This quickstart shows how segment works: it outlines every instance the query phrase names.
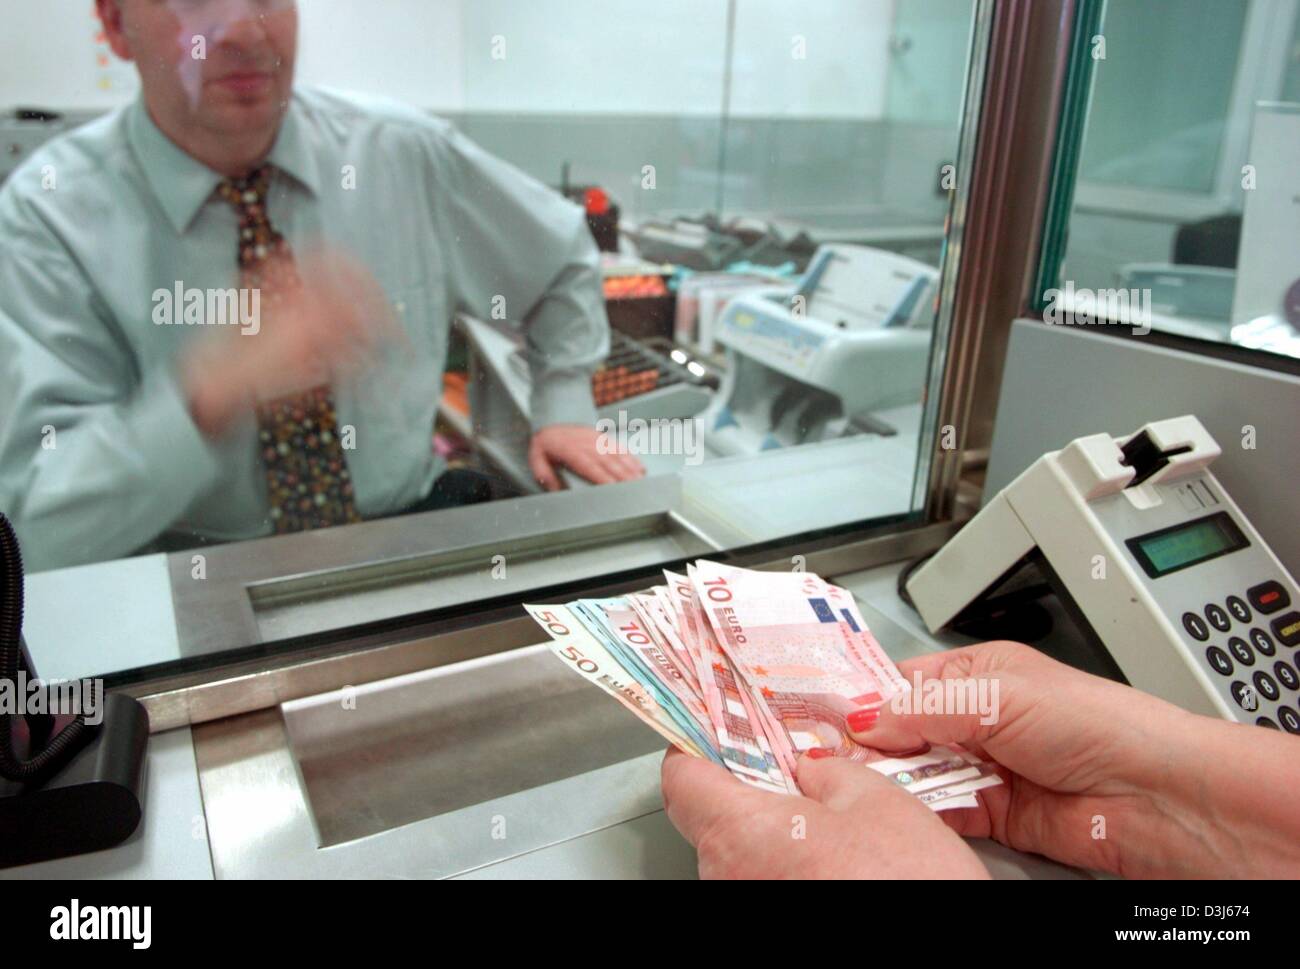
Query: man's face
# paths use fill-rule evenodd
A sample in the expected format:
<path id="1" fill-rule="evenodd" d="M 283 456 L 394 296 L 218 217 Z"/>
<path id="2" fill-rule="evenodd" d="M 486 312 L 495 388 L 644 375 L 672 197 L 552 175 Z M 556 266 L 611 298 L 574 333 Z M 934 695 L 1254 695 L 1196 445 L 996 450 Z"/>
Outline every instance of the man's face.
<path id="1" fill-rule="evenodd" d="M 296 54 L 298 21 L 296 0 L 97 0 L 109 42 L 118 55 L 136 62 L 148 106 L 162 128 L 175 137 L 198 133 L 208 136 L 243 135 L 277 128 L 287 106 L 292 87 Z"/>

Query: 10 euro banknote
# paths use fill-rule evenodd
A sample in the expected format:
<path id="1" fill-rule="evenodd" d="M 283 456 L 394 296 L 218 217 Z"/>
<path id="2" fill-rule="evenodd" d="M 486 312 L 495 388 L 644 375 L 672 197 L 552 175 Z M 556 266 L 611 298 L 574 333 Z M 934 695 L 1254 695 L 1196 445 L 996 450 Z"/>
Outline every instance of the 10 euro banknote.
<path id="1" fill-rule="evenodd" d="M 797 758 L 811 749 L 825 749 L 886 775 L 935 810 L 978 806 L 973 792 L 1002 782 L 992 768 L 967 751 L 935 746 L 922 755 L 900 758 L 880 754 L 854 742 L 845 720 L 854 711 L 879 707 L 911 687 L 869 630 L 850 593 L 808 572 L 757 572 L 701 559 L 688 567 L 686 575 L 665 571 L 665 585 L 624 597 L 577 601 L 562 605 L 524 605 L 527 612 L 549 633 L 553 652 L 573 670 L 610 695 L 686 754 L 715 761 L 750 786 L 778 793 L 798 793 Z"/>

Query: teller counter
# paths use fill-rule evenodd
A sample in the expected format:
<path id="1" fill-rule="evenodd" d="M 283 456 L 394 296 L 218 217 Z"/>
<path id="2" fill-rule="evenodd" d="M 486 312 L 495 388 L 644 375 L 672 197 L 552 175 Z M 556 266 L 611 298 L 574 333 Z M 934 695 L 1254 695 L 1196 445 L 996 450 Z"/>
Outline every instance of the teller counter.
<path id="1" fill-rule="evenodd" d="M 901 432 L 893 436 L 860 435 L 792 449 L 683 465 L 680 458 L 667 470 L 634 482 L 486 503 L 298 534 L 146 556 L 28 575 L 25 635 L 39 672 L 48 679 L 105 676 L 111 687 L 149 669 L 151 679 L 179 674 L 208 663 L 264 655 L 284 642 L 515 593 L 707 555 L 855 522 L 894 520 L 912 510 L 920 406 L 890 412 Z M 193 718 L 165 719 L 165 727 Z"/>
<path id="2" fill-rule="evenodd" d="M 267 709 L 154 735 L 151 746 L 145 822 L 130 842 L 112 851 L 2 872 L 0 878 L 46 877 L 339 878 L 688 878 L 696 876 L 695 855 L 663 814 L 658 778 L 664 743 L 659 737 L 555 660 L 543 643 L 494 651 L 489 642 L 483 656 L 366 684 L 287 701 Z M 893 591 L 902 562 L 832 578 L 853 591 L 876 637 L 895 661 L 958 643 L 956 639 L 928 635 Z M 1083 878 L 1089 875 L 979 839 L 971 842 L 996 878 Z"/>
<path id="3" fill-rule="evenodd" d="M 758 459 L 724 459 L 627 484 L 500 502 L 303 534 L 29 576 L 28 642 L 38 669 L 47 677 L 115 676 L 146 701 L 152 728 L 145 822 L 130 842 L 113 851 L 0 873 L 0 878 L 53 874 L 92 877 L 302 878 L 551 877 L 692 877 L 696 859 L 663 815 L 658 775 L 664 741 L 556 660 L 518 604 L 532 590 L 699 556 L 841 522 L 902 515 L 909 509 L 911 484 L 900 436 L 849 438 Z M 950 525 L 894 533 L 894 564 L 859 573 L 833 568 L 840 545 L 814 568 L 855 592 L 874 634 L 896 661 L 941 647 L 898 600 L 893 585 L 902 562 L 943 542 Z M 330 630 L 486 598 L 502 604 L 492 621 L 337 656 L 307 650 L 298 665 L 278 670 L 266 660 Z M 1073 876 L 1057 866 L 981 844 L 991 868 L 1008 877 Z M 174 686 L 206 665 L 223 671 L 216 686 L 193 690 Z M 160 671 L 142 685 L 131 681 L 148 668 Z"/>
<path id="4" fill-rule="evenodd" d="M 658 780 L 663 741 L 555 660 L 541 643 L 370 685 L 355 691 L 337 691 L 285 704 L 279 709 L 200 726 L 193 733 L 215 875 L 221 877 L 689 878 L 695 875 L 695 856 L 663 814 Z M 892 593 L 897 565 L 837 578 L 856 593 L 873 632 L 896 661 L 942 645 L 888 616 L 905 608 Z M 1077 872 L 979 840 L 975 847 L 998 877 L 1085 877 Z"/>

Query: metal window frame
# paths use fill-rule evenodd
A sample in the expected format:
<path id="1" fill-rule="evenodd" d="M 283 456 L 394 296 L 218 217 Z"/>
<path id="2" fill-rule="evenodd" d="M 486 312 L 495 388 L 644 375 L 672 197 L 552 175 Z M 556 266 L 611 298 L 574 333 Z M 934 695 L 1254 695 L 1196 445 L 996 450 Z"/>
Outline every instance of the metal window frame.
<path id="1" fill-rule="evenodd" d="M 1074 46 L 1087 43 L 1101 0 L 1001 0 L 994 7 L 975 162 L 964 229 L 956 244 L 965 250 L 951 292 L 945 292 L 940 313 L 951 318 L 943 361 L 933 374 L 940 380 L 936 439 L 929 442 L 933 458 L 925 513 L 928 521 L 953 520 L 959 513 L 959 491 L 963 478 L 978 472 L 988 457 L 1012 321 L 1030 308 L 1039 276 L 1053 184 L 1060 174 L 1073 171 L 1071 158 L 1064 152 L 1062 115 L 1087 89 L 1087 79 L 1070 74 Z M 943 441 L 944 430 L 951 429 L 951 442 Z"/>
<path id="2" fill-rule="evenodd" d="M 810 549 L 806 539 L 739 553 L 731 559 L 751 567 L 789 568 L 789 551 L 804 554 L 807 568 L 831 576 L 911 557 L 938 548 L 971 512 L 958 501 L 963 472 L 988 451 L 1010 324 L 1027 308 L 1037 278 L 1044 217 L 1055 159 L 1059 111 L 1079 9 L 1091 0 L 976 0 L 955 194 L 941 280 L 941 296 L 927 399 L 939 398 L 919 445 L 916 502 L 924 510 L 912 520 L 837 534 Z M 397 628 L 345 630 L 280 655 L 264 655 L 184 675 L 122 683 L 117 687 L 144 700 L 154 732 L 277 706 L 286 701 L 531 644 L 537 640 L 536 626 L 519 609 L 517 595 L 513 601 L 491 600 L 411 621 Z M 645 574 L 597 577 L 578 588 L 539 590 L 538 597 L 611 595 L 641 587 L 652 577 Z M 945 426 L 956 430 L 956 448 L 947 445 Z"/>

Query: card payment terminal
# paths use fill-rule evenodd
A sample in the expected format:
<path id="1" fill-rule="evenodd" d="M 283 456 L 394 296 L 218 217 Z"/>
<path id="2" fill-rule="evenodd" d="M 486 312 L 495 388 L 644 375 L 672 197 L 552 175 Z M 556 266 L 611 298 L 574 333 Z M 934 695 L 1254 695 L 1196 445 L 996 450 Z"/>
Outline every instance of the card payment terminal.
<path id="1" fill-rule="evenodd" d="M 1152 422 L 1131 436 L 1089 435 L 1039 459 L 983 508 L 961 531 L 910 578 L 906 589 L 931 632 L 949 624 L 966 608 L 1034 558 L 1092 641 L 1101 643 L 1129 684 L 1196 712 L 1300 733 L 1300 594 L 1296 583 L 1209 469 L 1222 450 L 1194 416 Z"/>

